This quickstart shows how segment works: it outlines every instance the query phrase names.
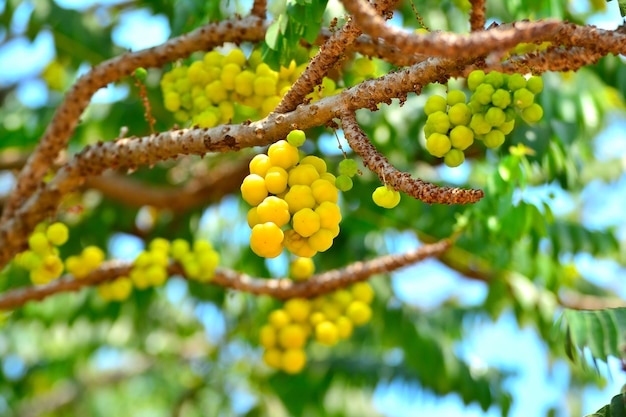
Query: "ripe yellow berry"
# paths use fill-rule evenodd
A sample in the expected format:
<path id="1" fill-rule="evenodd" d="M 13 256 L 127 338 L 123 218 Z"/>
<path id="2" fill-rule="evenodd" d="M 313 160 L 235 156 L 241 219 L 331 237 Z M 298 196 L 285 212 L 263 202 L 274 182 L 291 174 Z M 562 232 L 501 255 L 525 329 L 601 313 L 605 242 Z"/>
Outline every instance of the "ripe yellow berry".
<path id="1" fill-rule="evenodd" d="M 275 166 L 271 166 L 267 171 L 265 175 L 265 184 L 267 189 L 270 193 L 278 195 L 284 192 L 287 188 L 288 180 L 289 176 L 286 170 L 283 168 Z"/>
<path id="2" fill-rule="evenodd" d="M 310 258 L 314 256 L 317 252 L 308 245 L 307 239 L 298 234 L 295 230 L 287 230 L 284 234 L 284 240 L 283 244 L 290 252 L 297 256 L 306 258 Z"/>
<path id="3" fill-rule="evenodd" d="M 257 211 L 257 207 L 253 207 L 248 211 L 247 216 L 247 222 L 249 226 L 251 229 L 256 225 L 262 223 L 259 216 Z"/>
<path id="4" fill-rule="evenodd" d="M 251 174 L 255 174 L 260 176 L 264 178 L 269 168 L 272 166 L 268 156 L 265 154 L 257 154 L 252 159 L 249 164 L 249 169 Z"/>
<path id="5" fill-rule="evenodd" d="M 110 283 L 108 287 L 110 296 L 110 299 L 120 301 L 122 301 L 128 298 L 132 291 L 132 284 L 131 280 L 127 277 L 121 277 Z"/>
<path id="6" fill-rule="evenodd" d="M 374 296 L 374 292 L 370 284 L 366 282 L 360 282 L 352 285 L 351 290 L 352 295 L 355 299 L 363 302 L 369 305 L 372 301 Z"/>
<path id="7" fill-rule="evenodd" d="M 327 320 L 320 323 L 315 326 L 315 337 L 318 342 L 330 346 L 334 345 L 338 342 L 339 338 L 339 334 L 337 326 L 332 322 Z"/>
<path id="8" fill-rule="evenodd" d="M 259 341 L 261 346 L 268 350 L 274 348 L 276 345 L 277 338 L 276 336 L 276 332 L 273 326 L 269 325 L 263 325 L 260 330 L 259 337 Z"/>
<path id="9" fill-rule="evenodd" d="M 41 232 L 35 232 L 29 237 L 28 241 L 28 245 L 30 249 L 35 253 L 41 255 L 48 253 L 50 248 L 50 245 L 45 233 Z"/>
<path id="10" fill-rule="evenodd" d="M 251 174 L 245 177 L 240 188 L 241 189 L 242 197 L 247 203 L 253 206 L 257 205 L 265 199 L 268 195 L 268 191 L 266 187 L 264 178 L 255 174 Z"/>
<path id="11" fill-rule="evenodd" d="M 309 237 L 308 242 L 309 246 L 313 249 L 319 252 L 324 252 L 330 248 L 333 244 L 333 240 L 335 236 L 332 231 L 328 229 L 320 228 L 319 230 Z"/>
<path id="12" fill-rule="evenodd" d="M 306 333 L 302 326 L 298 324 L 288 324 L 279 330 L 278 336 L 279 340 L 280 346 L 286 349 L 298 349 L 303 347 L 306 341 Z"/>
<path id="13" fill-rule="evenodd" d="M 315 267 L 313 260 L 310 258 L 305 258 L 299 257 L 292 261 L 290 265 L 290 277 L 296 280 L 305 280 L 309 278 L 314 273 Z"/>
<path id="14" fill-rule="evenodd" d="M 273 166 L 279 166 L 287 170 L 297 164 L 299 160 L 298 148 L 291 145 L 285 140 L 280 140 L 270 146 L 268 150 L 268 155 L 270 159 Z"/>
<path id="15" fill-rule="evenodd" d="M 320 323 L 326 320 L 327 320 L 325 314 L 319 311 L 314 311 L 311 315 L 309 319 L 309 323 L 313 326 L 315 326 Z"/>
<path id="16" fill-rule="evenodd" d="M 282 366 L 282 359 L 283 353 L 278 349 L 269 349 L 264 352 L 263 361 L 269 366 L 276 369 L 280 369 Z"/>
<path id="17" fill-rule="evenodd" d="M 392 188 L 385 186 L 380 186 L 375 189 L 372 195 L 373 202 L 381 207 L 389 209 L 395 207 L 399 203 L 400 199 L 400 193 Z"/>
<path id="18" fill-rule="evenodd" d="M 321 228 L 328 229 L 333 229 L 338 226 L 342 218 L 339 206 L 337 204 L 327 201 L 321 203 L 314 211 L 319 215 L 320 219 L 320 224 Z"/>
<path id="19" fill-rule="evenodd" d="M 56 246 L 60 246 L 67 242 L 69 235 L 69 231 L 66 225 L 59 222 L 55 222 L 48 227 L 46 231 L 46 236 L 49 241 Z"/>
<path id="20" fill-rule="evenodd" d="M 96 268 L 100 266 L 103 261 L 105 256 L 103 250 L 96 246 L 89 246 L 84 248 L 81 255 L 83 261 L 86 266 L 91 270 Z"/>
<path id="21" fill-rule="evenodd" d="M 317 232 L 320 228 L 320 216 L 316 212 L 309 208 L 303 208 L 295 213 L 293 216 L 292 225 L 294 230 L 299 234 L 304 237 L 308 237 L 312 235 Z"/>
<path id="22" fill-rule="evenodd" d="M 346 311 L 346 316 L 356 325 L 361 325 L 365 324 L 370 321 L 372 314 L 370 306 L 359 300 L 354 300 L 356 301 L 351 302 Z"/>
<path id="23" fill-rule="evenodd" d="M 291 217 L 289 211 L 289 207 L 286 201 L 280 198 L 273 196 L 268 196 L 257 207 L 257 212 L 259 223 L 274 222 L 279 228 L 290 222 Z"/>
<path id="24" fill-rule="evenodd" d="M 316 203 L 315 199 L 309 186 L 301 185 L 295 185 L 290 188 L 284 198 L 287 202 L 289 206 L 289 211 L 293 214 L 302 209 L 307 208 L 313 209 L 315 207 Z"/>
<path id="25" fill-rule="evenodd" d="M 321 176 L 327 172 L 327 167 L 326 163 L 322 158 L 312 155 L 307 155 L 301 159 L 300 164 L 302 165 L 306 164 L 313 165 L 317 171 L 320 176 Z"/>
<path id="26" fill-rule="evenodd" d="M 292 321 L 289 315 L 284 309 L 278 309 L 271 312 L 268 318 L 268 322 L 276 329 L 280 329 L 287 325 Z"/>
<path id="27" fill-rule="evenodd" d="M 315 199 L 318 204 L 325 202 L 337 203 L 338 199 L 339 191 L 335 185 L 324 179 L 321 178 L 314 181 L 311 186 L 312 193 Z"/>
<path id="28" fill-rule="evenodd" d="M 344 316 L 340 316 L 335 322 L 337 327 L 338 333 L 340 339 L 348 339 L 352 335 L 353 331 L 353 324 L 351 320 Z"/>
<path id="29" fill-rule="evenodd" d="M 308 299 L 300 298 L 294 298 L 285 302 L 284 309 L 293 321 L 303 323 L 307 321 L 311 310 L 311 305 Z"/>
<path id="30" fill-rule="evenodd" d="M 284 371 L 288 373 L 293 374 L 300 372 L 304 367 L 306 363 L 306 353 L 301 349 L 288 349 L 282 354 L 281 363 L 281 367 Z"/>
<path id="31" fill-rule="evenodd" d="M 170 251 L 171 255 L 174 260 L 181 261 L 186 254 L 190 252 L 190 247 L 189 242 L 183 239 L 175 239 L 172 243 L 170 247 Z"/>
<path id="32" fill-rule="evenodd" d="M 307 164 L 301 164 L 289 170 L 289 174 L 288 185 L 291 187 L 295 185 L 303 185 L 310 186 L 315 180 L 319 179 L 319 174 L 313 165 Z"/>
<path id="33" fill-rule="evenodd" d="M 258 224 L 252 228 L 252 233 L 250 239 L 250 246 L 254 253 L 261 257 L 272 258 L 279 256 L 282 251 L 284 235 L 282 230 L 275 224 L 270 222 Z"/>

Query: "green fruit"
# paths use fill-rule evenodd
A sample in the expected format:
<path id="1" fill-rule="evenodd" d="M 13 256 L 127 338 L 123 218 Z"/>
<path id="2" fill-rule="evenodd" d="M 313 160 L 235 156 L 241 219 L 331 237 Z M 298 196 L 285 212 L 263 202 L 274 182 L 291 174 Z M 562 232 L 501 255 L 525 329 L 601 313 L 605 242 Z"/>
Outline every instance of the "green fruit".
<path id="1" fill-rule="evenodd" d="M 286 139 L 289 144 L 293 146 L 298 147 L 302 146 L 305 142 L 306 141 L 306 137 L 305 133 L 301 130 L 295 130 L 292 131 L 288 134 Z"/>
<path id="2" fill-rule="evenodd" d="M 470 91 L 475 91 L 478 86 L 483 83 L 483 81 L 485 77 L 485 73 L 481 70 L 473 70 L 469 75 L 467 79 L 467 84 Z"/>
<path id="3" fill-rule="evenodd" d="M 471 100 L 475 100 L 479 102 L 479 103 L 483 105 L 490 104 L 492 99 L 492 95 L 494 94 L 495 90 L 493 86 L 489 84 L 480 84 L 476 89 L 476 90 L 472 96 Z"/>
<path id="4" fill-rule="evenodd" d="M 487 148 L 496 148 L 500 146 L 504 143 L 505 139 L 505 135 L 500 130 L 494 129 L 487 133 L 483 137 L 483 142 Z"/>
<path id="5" fill-rule="evenodd" d="M 460 90 L 451 90 L 448 92 L 447 99 L 447 103 L 449 106 L 453 106 L 458 103 L 465 103 L 466 101 L 466 96 L 464 92 Z"/>
<path id="6" fill-rule="evenodd" d="M 443 134 L 439 133 L 432 133 L 428 138 L 426 142 L 426 147 L 430 154 L 437 157 L 443 157 L 451 148 L 451 143 L 449 137 Z"/>
<path id="7" fill-rule="evenodd" d="M 513 103 L 517 108 L 522 109 L 529 107 L 533 104 L 534 100 L 534 95 L 531 91 L 526 88 L 522 88 L 515 91 L 513 95 Z"/>
<path id="8" fill-rule="evenodd" d="M 486 75 L 484 80 L 483 82 L 491 85 L 495 88 L 499 88 L 503 85 L 504 81 L 502 73 L 500 73 L 496 71 L 492 71 Z"/>
<path id="9" fill-rule="evenodd" d="M 521 88 L 525 88 L 527 83 L 525 77 L 518 73 L 515 74 L 512 74 L 509 78 L 507 84 L 509 90 L 513 91 L 517 90 Z"/>
<path id="10" fill-rule="evenodd" d="M 507 135 L 514 129 L 515 125 L 515 120 L 513 119 L 514 120 L 507 121 L 499 126 L 498 125 L 498 130 L 502 131 L 505 135 Z"/>
<path id="11" fill-rule="evenodd" d="M 447 103 L 445 98 L 441 96 L 435 95 L 428 98 L 424 107 L 424 111 L 426 115 L 430 115 L 438 111 L 445 112 L 447 108 Z"/>
<path id="12" fill-rule="evenodd" d="M 499 88 L 494 93 L 491 100 L 493 105 L 503 109 L 510 105 L 511 101 L 511 95 L 509 91 Z"/>
<path id="13" fill-rule="evenodd" d="M 541 106 L 537 103 L 533 103 L 532 105 L 526 108 L 522 112 L 522 117 L 525 122 L 530 123 L 535 123 L 539 121 L 543 116 L 543 110 Z"/>
<path id="14" fill-rule="evenodd" d="M 527 83 L 526 88 L 533 93 L 536 94 L 540 93 L 543 89 L 543 81 L 541 77 L 537 76 L 531 76 L 527 81 Z"/>
<path id="15" fill-rule="evenodd" d="M 432 129 L 435 133 L 436 132 L 444 134 L 447 133 L 450 128 L 450 122 L 449 118 L 447 114 L 441 111 L 436 111 L 428 116 L 427 123 Z"/>
<path id="16" fill-rule="evenodd" d="M 475 135 L 482 135 L 487 133 L 491 130 L 492 126 L 486 121 L 483 114 L 473 114 L 469 127 L 474 131 Z"/>
<path id="17" fill-rule="evenodd" d="M 449 167 L 457 167 L 463 163 L 465 158 L 464 153 L 460 150 L 456 149 L 452 149 L 445 155 L 444 159 L 444 163 Z"/>
<path id="18" fill-rule="evenodd" d="M 466 126 L 461 125 L 457 126 L 450 131 L 450 139 L 452 147 L 460 150 L 464 150 L 473 144 L 474 140 L 474 133 L 471 129 Z"/>
<path id="19" fill-rule="evenodd" d="M 340 191 L 345 192 L 350 190 L 353 186 L 353 182 L 351 178 L 349 176 L 345 175 L 338 175 L 335 181 L 335 185 Z"/>
<path id="20" fill-rule="evenodd" d="M 137 79 L 144 82 L 147 76 L 147 72 L 145 68 L 139 67 L 141 68 L 137 68 L 134 72 L 134 74 Z"/>
<path id="21" fill-rule="evenodd" d="M 505 122 L 506 116 L 503 110 L 498 107 L 492 107 L 485 113 L 484 119 L 488 123 L 493 127 L 497 127 L 501 125 L 501 124 Z"/>
<path id="22" fill-rule="evenodd" d="M 450 122 L 453 126 L 462 125 L 468 125 L 471 119 L 472 113 L 469 106 L 463 102 L 459 102 L 451 106 L 448 112 L 448 117 Z"/>
<path id="23" fill-rule="evenodd" d="M 345 175 L 349 177 L 350 177 L 354 176 L 357 172 L 358 171 L 358 167 L 356 161 L 352 159 L 343 159 L 339 164 L 339 171 L 340 175 Z"/>

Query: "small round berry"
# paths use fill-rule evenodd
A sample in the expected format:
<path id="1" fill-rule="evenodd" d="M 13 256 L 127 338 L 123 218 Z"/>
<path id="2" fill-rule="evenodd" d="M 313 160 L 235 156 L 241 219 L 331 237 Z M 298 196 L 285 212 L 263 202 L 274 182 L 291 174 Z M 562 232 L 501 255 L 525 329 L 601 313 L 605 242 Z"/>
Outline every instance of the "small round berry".
<path id="1" fill-rule="evenodd" d="M 46 231 L 46 236 L 49 241 L 56 246 L 60 246 L 67 242 L 69 235 L 69 231 L 66 225 L 59 222 L 55 222 L 48 227 Z"/>
<path id="2" fill-rule="evenodd" d="M 295 213 L 293 216 L 292 225 L 294 230 L 299 234 L 304 237 L 308 237 L 312 235 L 317 232 L 320 228 L 320 217 L 318 213 L 309 208 L 303 208 Z"/>
<path id="3" fill-rule="evenodd" d="M 464 162 L 465 157 L 463 151 L 462 151 L 458 149 L 452 149 L 445 155 L 444 159 L 444 163 L 449 167 L 456 167 L 460 165 Z"/>
<path id="4" fill-rule="evenodd" d="M 483 136 L 483 142 L 487 148 L 496 148 L 500 146 L 504 143 L 505 139 L 505 135 L 500 130 L 494 129 Z"/>
<path id="5" fill-rule="evenodd" d="M 268 191 L 266 187 L 264 178 L 255 174 L 251 174 L 245 177 L 240 188 L 241 189 L 242 197 L 249 205 L 255 206 L 262 202 L 268 195 Z"/>
<path id="6" fill-rule="evenodd" d="M 426 141 L 426 148 L 431 155 L 438 157 L 443 157 L 450 149 L 452 145 L 448 136 L 440 133 L 432 133 Z"/>
<path id="7" fill-rule="evenodd" d="M 447 107 L 446 98 L 438 95 L 434 95 L 429 97 L 426 102 L 424 108 L 424 114 L 429 115 L 438 111 L 445 112 Z"/>
<path id="8" fill-rule="evenodd" d="M 278 340 L 281 347 L 287 349 L 298 349 L 303 347 L 306 341 L 306 333 L 302 326 L 298 324 L 288 324 L 281 328 L 278 333 Z"/>
<path id="9" fill-rule="evenodd" d="M 523 110 L 521 115 L 524 121 L 530 124 L 538 122 L 543 116 L 543 110 L 541 106 L 537 103 L 533 103 L 532 105 L 528 107 Z"/>
<path id="10" fill-rule="evenodd" d="M 36 232 L 31 235 L 28 240 L 28 245 L 30 249 L 35 253 L 40 255 L 48 253 L 50 249 L 50 245 L 45 233 L 41 232 Z"/>
<path id="11" fill-rule="evenodd" d="M 343 192 L 349 191 L 353 186 L 353 182 L 351 178 L 349 176 L 345 175 L 338 175 L 336 179 L 335 184 L 338 189 Z"/>
<path id="12" fill-rule="evenodd" d="M 480 70 L 473 70 L 469 75 L 467 79 L 467 84 L 470 91 L 475 91 L 477 87 L 483 83 L 485 76 L 485 75 L 484 71 Z"/>
<path id="13" fill-rule="evenodd" d="M 343 159 L 339 164 L 339 174 L 342 175 L 346 175 L 350 177 L 351 177 L 357 174 L 358 170 L 358 166 L 355 160 L 351 159 Z"/>
<path id="14" fill-rule="evenodd" d="M 272 258 L 279 256 L 282 251 L 283 247 L 282 243 L 284 238 L 284 233 L 275 223 L 269 222 L 258 224 L 253 227 L 250 239 L 250 247 L 254 253 L 261 257 Z"/>
<path id="15" fill-rule="evenodd" d="M 453 106 L 456 104 L 461 103 L 465 104 L 466 100 L 466 94 L 461 90 L 449 90 L 447 96 L 447 103 L 449 106 Z"/>
<path id="16" fill-rule="evenodd" d="M 339 332 L 336 324 L 327 320 L 320 323 L 315 326 L 315 337 L 318 342 L 329 346 L 333 346 L 338 342 L 339 338 Z"/>
<path id="17" fill-rule="evenodd" d="M 303 145 L 306 141 L 306 137 L 305 133 L 301 130 L 293 130 L 288 134 L 286 139 L 289 144 L 295 147 L 299 147 Z"/>
<path id="18" fill-rule="evenodd" d="M 372 311 L 369 305 L 359 300 L 354 300 L 356 301 L 351 302 L 346 311 L 346 315 L 356 326 L 365 324 L 370 321 L 372 315 Z"/>
<path id="19" fill-rule="evenodd" d="M 302 257 L 298 257 L 290 263 L 290 269 L 289 267 L 290 276 L 292 279 L 300 281 L 308 279 L 313 274 L 315 270 L 315 266 L 313 260 L 310 258 Z"/>
<path id="20" fill-rule="evenodd" d="M 535 94 L 536 94 L 540 93 L 543 89 L 543 80 L 541 77 L 537 76 L 531 76 L 527 81 L 527 83 L 526 88 L 531 92 Z"/>
<path id="21" fill-rule="evenodd" d="M 282 354 L 281 363 L 281 368 L 286 372 L 290 374 L 295 374 L 301 371 L 304 367 L 306 363 L 306 353 L 301 349 L 288 349 Z"/>
<path id="22" fill-rule="evenodd" d="M 473 144 L 474 140 L 474 133 L 471 129 L 466 126 L 455 126 L 450 132 L 450 136 L 449 136 L 452 147 L 457 149 L 464 150 Z"/>

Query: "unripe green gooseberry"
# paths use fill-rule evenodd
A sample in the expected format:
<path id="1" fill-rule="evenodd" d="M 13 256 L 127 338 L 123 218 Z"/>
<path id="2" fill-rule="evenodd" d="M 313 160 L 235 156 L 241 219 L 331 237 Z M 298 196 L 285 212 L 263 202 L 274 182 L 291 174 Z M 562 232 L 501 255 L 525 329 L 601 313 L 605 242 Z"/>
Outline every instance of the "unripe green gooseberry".
<path id="1" fill-rule="evenodd" d="M 295 147 L 299 147 L 303 145 L 306 141 L 306 137 L 305 133 L 301 130 L 293 130 L 287 135 L 286 139 L 289 144 Z"/>
<path id="2" fill-rule="evenodd" d="M 480 114 L 474 114 L 469 125 L 470 128 L 474 131 L 475 135 L 482 135 L 487 133 L 491 130 L 492 126 L 486 121 L 484 115 L 479 113 Z"/>
<path id="3" fill-rule="evenodd" d="M 536 94 L 540 93 L 543 89 L 543 80 L 541 77 L 537 76 L 531 76 L 527 81 L 527 83 L 526 88 L 531 92 L 535 94 Z"/>
<path id="4" fill-rule="evenodd" d="M 534 100 L 534 95 L 531 91 L 526 88 L 520 88 L 514 92 L 513 97 L 513 103 L 517 108 L 522 109 L 529 107 L 533 104 Z"/>
<path id="5" fill-rule="evenodd" d="M 450 140 L 448 136 L 440 133 L 432 133 L 428 138 L 426 142 L 426 147 L 430 154 L 437 157 L 443 157 L 451 148 L 451 144 Z"/>
<path id="6" fill-rule="evenodd" d="M 471 129 L 464 125 L 460 125 L 453 128 L 450 132 L 449 136 L 452 147 L 457 149 L 464 150 L 473 144 L 474 140 L 474 133 Z"/>
<path id="7" fill-rule="evenodd" d="M 464 154 L 461 150 L 457 149 L 451 149 L 444 157 L 444 163 L 449 167 L 457 167 L 463 163 L 465 158 Z"/>
<path id="8" fill-rule="evenodd" d="M 469 106 L 463 102 L 458 102 L 450 107 L 448 113 L 448 117 L 451 125 L 455 126 L 462 125 L 468 125 L 471 119 L 472 113 Z"/>
<path id="9" fill-rule="evenodd" d="M 349 191 L 353 186 L 353 182 L 351 178 L 349 176 L 345 175 L 340 175 L 336 177 L 335 184 L 336 187 L 343 192 Z"/>
<path id="10" fill-rule="evenodd" d="M 510 76 L 507 83 L 507 85 L 509 90 L 513 91 L 517 90 L 521 88 L 525 88 L 527 82 L 523 75 L 519 74 L 520 73 L 516 73 L 511 75 Z"/>
<path id="11" fill-rule="evenodd" d="M 424 112 L 427 116 L 438 111 L 445 112 L 447 107 L 447 103 L 445 98 L 437 95 L 432 95 L 434 96 L 429 97 L 424 107 Z"/>
<path id="12" fill-rule="evenodd" d="M 467 79 L 467 84 L 470 91 L 475 91 L 478 86 L 483 83 L 484 77 L 485 79 L 485 75 L 484 71 L 480 70 L 473 70 L 469 75 Z"/>
<path id="13" fill-rule="evenodd" d="M 511 101 L 511 95 L 509 91 L 499 88 L 494 93 L 491 100 L 493 105 L 503 109 L 510 105 Z"/>
<path id="14" fill-rule="evenodd" d="M 486 122 L 490 124 L 491 126 L 496 127 L 500 126 L 501 124 L 505 122 L 506 116 L 503 110 L 498 107 L 491 107 L 485 114 L 484 118 Z"/>
<path id="15" fill-rule="evenodd" d="M 487 84 L 483 83 L 477 87 L 471 99 L 477 101 L 483 105 L 490 104 L 491 102 L 493 93 L 495 92 L 495 88 L 491 84 Z"/>
<path id="16" fill-rule="evenodd" d="M 345 175 L 349 177 L 350 177 L 354 176 L 357 172 L 358 170 L 358 166 L 355 160 L 351 159 L 343 159 L 339 164 L 339 174 L 341 175 Z"/>
<path id="17" fill-rule="evenodd" d="M 521 114 L 524 121 L 528 123 L 535 123 L 539 121 L 543 116 L 543 110 L 541 106 L 537 103 L 533 103 L 532 105 L 524 109 Z"/>
<path id="18" fill-rule="evenodd" d="M 449 90 L 447 96 L 447 103 L 449 106 L 453 106 L 458 103 L 465 103 L 466 101 L 466 94 L 461 90 Z"/>
<path id="19" fill-rule="evenodd" d="M 498 88 L 502 86 L 504 82 L 503 74 L 499 72 L 495 71 L 490 71 L 485 77 L 483 82 L 491 85 L 495 88 Z"/>
<path id="20" fill-rule="evenodd" d="M 496 129 L 494 129 L 487 133 L 483 136 L 483 142 L 487 148 L 496 148 L 500 146 L 504 143 L 505 139 L 504 133 Z"/>
<path id="21" fill-rule="evenodd" d="M 450 123 L 449 116 L 445 113 L 441 111 L 437 111 L 430 114 L 428 117 L 426 124 L 430 127 L 432 131 L 444 134 L 447 133 L 450 128 Z"/>

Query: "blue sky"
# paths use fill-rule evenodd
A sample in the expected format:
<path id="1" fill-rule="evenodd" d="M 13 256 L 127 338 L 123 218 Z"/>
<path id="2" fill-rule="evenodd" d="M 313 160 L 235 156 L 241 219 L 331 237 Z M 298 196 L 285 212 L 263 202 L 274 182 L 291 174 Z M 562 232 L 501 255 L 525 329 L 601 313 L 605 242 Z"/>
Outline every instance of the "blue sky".
<path id="1" fill-rule="evenodd" d="M 517 371 L 519 376 L 511 380 L 509 387 L 517 400 L 510 416 L 515 417 L 544 415 L 549 406 L 564 407 L 568 389 L 566 385 L 568 370 L 564 363 L 553 364 L 551 372 L 546 361 L 547 354 L 538 337 L 531 330 L 518 328 L 512 315 L 507 313 L 494 323 L 479 323 L 472 325 L 469 337 L 456 347 L 459 355 L 474 365 L 477 372 L 489 365 L 500 366 Z M 433 259 L 392 274 L 393 289 L 403 301 L 425 309 L 434 308 L 442 301 L 454 295 L 468 305 L 480 303 L 487 294 L 484 284 L 465 279 Z M 0 86 L 19 81 L 19 97 L 26 105 L 39 106 L 46 100 L 44 85 L 36 77 L 53 57 L 52 36 L 44 31 L 32 44 L 19 36 L 0 48 Z M 380 384 L 374 394 L 374 404 L 381 412 L 390 417 L 413 416 L 418 409 L 421 415 L 436 414 L 447 416 L 499 416 L 497 409 L 484 413 L 477 407 L 465 407 L 455 394 L 439 399 L 415 386 L 406 386 L 396 381 L 389 384 Z M 613 183 L 592 182 L 586 191 L 589 195 L 604 196 L 595 203 L 585 202 L 582 213 L 586 224 L 598 228 L 617 226 L 625 238 L 626 225 L 622 209 L 626 204 L 626 175 Z M 167 21 L 163 16 L 151 16 L 149 12 L 139 9 L 123 15 L 113 34 L 114 41 L 122 47 L 135 50 L 159 44 L 170 36 Z M 626 274 L 623 268 L 614 262 L 598 261 L 583 254 L 576 257 L 575 261 L 583 275 L 596 282 L 619 289 Z M 626 156 L 626 120 L 616 119 L 597 137 L 597 156 L 602 157 Z M 590 413 L 607 403 L 614 394 L 618 393 L 624 381 L 617 361 L 611 361 L 608 368 L 614 377 L 604 389 L 588 389 L 583 396 L 583 413 Z M 555 184 L 524 191 L 526 201 L 547 201 L 557 214 L 564 214 L 575 208 L 572 199 Z M 206 328 L 208 338 L 218 340 L 223 334 L 225 325 L 220 313 L 211 305 L 201 304 L 194 310 Z M 128 259 L 129 255 L 141 249 L 140 242 L 124 235 L 116 235 L 110 242 L 110 253 Z M 609 2 L 607 13 L 592 16 L 592 22 L 606 28 L 613 28 L 620 23 L 617 1 Z M 386 243 L 392 253 L 415 247 L 418 243 L 412 234 L 404 234 Z M 203 224 L 205 233 L 213 228 L 212 221 L 220 210 L 230 210 L 234 202 L 228 199 L 223 206 L 205 214 Z M 98 93 L 94 101 L 108 101 L 123 98 L 127 91 L 109 88 Z M 186 290 L 179 281 L 173 281 L 165 287 L 172 302 L 182 299 Z M 22 31 L 31 6 L 25 1 L 11 29 L 18 34 Z M 76 0 L 58 0 L 63 7 L 85 8 L 94 1 Z M 452 182 L 468 173 L 462 169 L 452 170 L 442 167 L 444 176 Z M 114 361 L 112 352 L 104 351 L 102 355 L 104 363 Z M 336 149 L 335 137 L 330 137 L 329 148 Z M 279 273 L 282 262 L 279 258 L 274 266 Z M 120 2 L 99 0 L 99 4 Z M 7 35 L 0 32 L 0 42 Z M 557 196 L 549 200 L 549 193 Z M 5 2 L 0 1 L 0 10 Z"/>

